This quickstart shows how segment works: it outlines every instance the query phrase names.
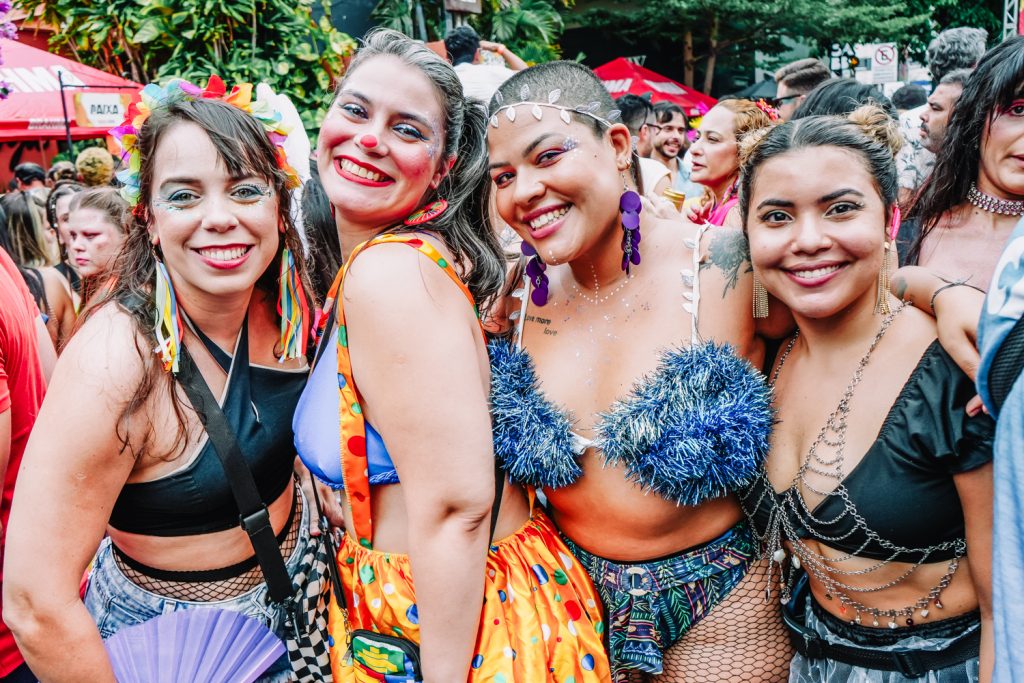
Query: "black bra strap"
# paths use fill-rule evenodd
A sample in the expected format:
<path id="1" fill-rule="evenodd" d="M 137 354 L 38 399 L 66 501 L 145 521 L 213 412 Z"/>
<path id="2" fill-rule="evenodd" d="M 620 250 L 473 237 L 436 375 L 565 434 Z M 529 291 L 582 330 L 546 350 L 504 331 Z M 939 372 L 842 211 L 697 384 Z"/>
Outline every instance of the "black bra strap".
<path id="1" fill-rule="evenodd" d="M 271 599 L 279 603 L 284 603 L 292 598 L 292 584 L 277 540 L 274 533 L 267 506 L 263 501 L 251 472 L 243 457 L 237 440 L 220 407 L 184 345 L 180 349 L 180 369 L 177 378 L 195 409 L 222 464 L 240 512 L 240 525 L 248 534 L 266 581 Z M 241 345 L 237 356 L 242 356 Z"/>

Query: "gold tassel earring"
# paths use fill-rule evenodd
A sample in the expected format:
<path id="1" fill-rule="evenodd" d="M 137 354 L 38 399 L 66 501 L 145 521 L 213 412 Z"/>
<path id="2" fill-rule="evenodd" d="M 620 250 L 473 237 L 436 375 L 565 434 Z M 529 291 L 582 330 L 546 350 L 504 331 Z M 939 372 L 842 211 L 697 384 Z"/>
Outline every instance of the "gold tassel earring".
<path id="1" fill-rule="evenodd" d="M 889 303 L 890 275 L 892 256 L 892 243 L 886 243 L 884 247 L 882 266 L 878 276 L 876 303 L 874 310 L 876 314 L 888 315 L 891 311 Z"/>
<path id="2" fill-rule="evenodd" d="M 767 292 L 757 275 L 753 275 L 753 317 L 756 319 L 768 318 L 768 299 Z"/>

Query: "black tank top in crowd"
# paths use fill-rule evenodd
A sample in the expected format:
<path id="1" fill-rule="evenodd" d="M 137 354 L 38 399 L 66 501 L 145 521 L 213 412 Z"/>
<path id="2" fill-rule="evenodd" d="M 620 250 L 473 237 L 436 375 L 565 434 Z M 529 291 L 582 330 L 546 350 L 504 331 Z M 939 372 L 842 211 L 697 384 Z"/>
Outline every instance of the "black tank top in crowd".
<path id="1" fill-rule="evenodd" d="M 196 328 L 192 328 L 215 359 L 228 375 L 221 406 L 229 425 L 233 428 L 245 459 L 251 470 L 264 503 L 269 504 L 278 498 L 291 483 L 295 456 L 292 427 L 293 413 L 307 378 L 307 371 L 290 371 L 249 364 L 247 324 L 243 324 L 233 358 Z M 188 465 L 164 477 L 151 481 L 125 484 L 116 500 L 109 522 L 112 527 L 130 533 L 166 537 L 195 535 L 220 531 L 239 526 L 239 511 L 221 463 L 210 441 L 205 439 L 198 453 Z"/>

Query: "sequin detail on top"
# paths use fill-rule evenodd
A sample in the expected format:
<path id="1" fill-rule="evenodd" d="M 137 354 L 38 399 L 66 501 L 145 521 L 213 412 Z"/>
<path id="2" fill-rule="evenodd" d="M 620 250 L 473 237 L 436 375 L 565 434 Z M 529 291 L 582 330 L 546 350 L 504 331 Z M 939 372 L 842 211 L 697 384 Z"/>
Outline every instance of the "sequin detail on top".
<path id="1" fill-rule="evenodd" d="M 386 233 L 363 243 L 355 248 L 340 271 L 328 295 L 325 310 L 334 303 L 337 320 L 337 374 L 339 393 L 340 445 L 344 486 L 352 513 L 354 528 L 359 544 L 368 549 L 372 549 L 372 525 L 366 442 L 366 424 L 362 409 L 362 400 L 352 378 L 352 369 L 348 349 L 348 340 L 344 308 L 341 304 L 344 277 L 355 258 L 365 249 L 378 244 L 395 243 L 404 244 L 420 251 L 440 267 L 460 289 L 475 308 L 473 297 L 452 266 L 429 242 L 413 235 L 402 235 Z"/>
<path id="2" fill-rule="evenodd" d="M 599 598 L 584 569 L 560 539 L 550 520 L 539 509 L 515 534 L 494 543 L 487 555 L 484 602 L 469 671 L 468 683 L 565 683 L 604 683 L 612 679 L 602 640 L 605 629 Z M 337 558 L 352 625 L 419 643 L 419 617 L 408 556 L 367 550 L 346 535 Z M 351 658 L 347 656 L 345 623 L 342 614 L 332 600 L 329 626 L 332 668 L 335 682 L 357 681 Z"/>

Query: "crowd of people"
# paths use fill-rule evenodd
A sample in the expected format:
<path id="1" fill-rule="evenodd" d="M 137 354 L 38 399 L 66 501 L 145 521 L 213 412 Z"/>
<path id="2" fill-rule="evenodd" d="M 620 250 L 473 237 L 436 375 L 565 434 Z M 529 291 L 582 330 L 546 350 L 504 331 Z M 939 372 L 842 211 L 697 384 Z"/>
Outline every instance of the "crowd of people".
<path id="1" fill-rule="evenodd" d="M 446 41 L 449 60 L 396 31 L 372 30 L 335 88 L 312 150 L 289 98 L 248 84 L 170 82 L 147 86 L 114 135 L 122 154 L 93 147 L 48 169 L 21 163 L 0 207 L 0 457 L 3 554 L 0 681 L 144 681 L 144 666 L 176 667 L 175 681 L 774 682 L 1012 681 L 1020 663 L 1024 470 L 1016 462 L 1020 396 L 1024 189 L 1024 36 L 987 49 L 984 31 L 954 27 L 939 34 L 927 50 L 934 87 L 885 95 L 807 58 L 781 68 L 774 101 L 723 98 L 694 124 L 679 106 L 629 94 L 615 101 L 588 67 L 565 60 L 530 66 L 507 49 L 461 26 Z"/>

